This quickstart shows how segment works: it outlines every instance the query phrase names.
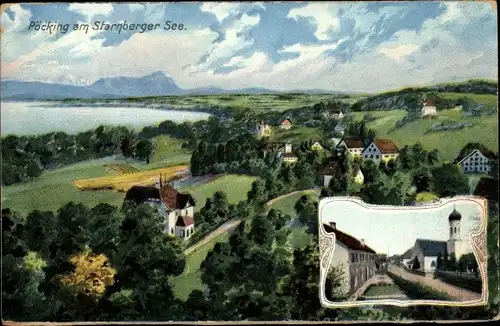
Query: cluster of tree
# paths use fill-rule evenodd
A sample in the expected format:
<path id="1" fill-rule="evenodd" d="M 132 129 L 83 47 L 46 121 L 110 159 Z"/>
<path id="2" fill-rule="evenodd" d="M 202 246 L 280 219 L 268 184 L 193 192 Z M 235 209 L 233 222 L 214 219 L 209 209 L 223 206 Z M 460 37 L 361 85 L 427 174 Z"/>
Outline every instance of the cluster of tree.
<path id="1" fill-rule="evenodd" d="M 3 319 L 22 321 L 29 320 L 65 321 L 70 320 L 126 320 L 137 319 L 170 320 L 182 317 L 182 302 L 174 297 L 168 278 L 183 272 L 185 261 L 181 240 L 164 234 L 161 217 L 147 205 L 138 206 L 126 205 L 120 209 L 107 204 L 100 204 L 91 209 L 81 204 L 68 203 L 56 213 L 50 212 L 33 211 L 25 219 L 7 209 L 2 210 L 3 312 Z"/>
<path id="2" fill-rule="evenodd" d="M 445 271 L 461 271 L 459 272 L 472 271 L 478 273 L 478 266 L 477 261 L 473 253 L 463 254 L 458 261 L 453 253 L 449 255 L 446 253 L 443 255 L 439 254 L 436 261 L 436 270 Z"/>
<path id="3" fill-rule="evenodd" d="M 152 152 L 152 144 L 146 139 L 141 139 L 131 130 L 125 127 L 101 126 L 95 129 L 71 135 L 62 132 L 58 132 L 32 136 L 21 136 L 9 135 L 2 139 L 2 185 L 9 185 L 40 176 L 43 170 L 49 169 L 90 159 L 105 157 L 122 152 L 127 157 L 134 157 L 146 160 Z"/>

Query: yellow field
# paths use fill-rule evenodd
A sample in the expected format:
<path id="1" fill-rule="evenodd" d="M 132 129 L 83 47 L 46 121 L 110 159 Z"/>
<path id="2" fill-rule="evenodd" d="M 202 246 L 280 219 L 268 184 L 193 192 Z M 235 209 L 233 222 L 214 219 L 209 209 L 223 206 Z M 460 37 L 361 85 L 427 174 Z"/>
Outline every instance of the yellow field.
<path id="1" fill-rule="evenodd" d="M 154 184 L 158 180 L 160 175 L 161 175 L 168 181 L 179 179 L 185 177 L 188 173 L 188 165 L 180 165 L 177 166 L 152 170 L 103 177 L 88 179 L 75 180 L 72 182 L 75 187 L 80 190 L 91 190 L 110 189 L 121 192 L 125 192 L 133 186 L 137 185 L 144 186 L 149 186 Z"/>
<path id="2" fill-rule="evenodd" d="M 127 164 L 105 164 L 104 167 L 111 170 L 121 173 L 126 174 L 132 173 L 136 173 L 141 171 Z"/>

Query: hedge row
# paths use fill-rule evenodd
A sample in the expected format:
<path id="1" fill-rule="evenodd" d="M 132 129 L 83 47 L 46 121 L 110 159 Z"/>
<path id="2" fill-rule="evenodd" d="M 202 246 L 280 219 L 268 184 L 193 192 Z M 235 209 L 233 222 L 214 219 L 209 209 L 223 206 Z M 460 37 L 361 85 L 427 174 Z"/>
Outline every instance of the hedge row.
<path id="1" fill-rule="evenodd" d="M 450 296 L 445 293 L 432 289 L 431 287 L 425 286 L 417 282 L 412 282 L 400 277 L 393 273 L 387 271 L 387 274 L 393 281 L 410 299 L 417 300 L 454 300 Z"/>
<path id="2" fill-rule="evenodd" d="M 478 280 L 467 278 L 461 278 L 460 276 L 451 274 L 441 273 L 435 273 L 435 276 L 441 280 L 447 283 L 475 292 L 480 293 L 482 293 L 482 286 L 483 288 L 482 280 Z"/>

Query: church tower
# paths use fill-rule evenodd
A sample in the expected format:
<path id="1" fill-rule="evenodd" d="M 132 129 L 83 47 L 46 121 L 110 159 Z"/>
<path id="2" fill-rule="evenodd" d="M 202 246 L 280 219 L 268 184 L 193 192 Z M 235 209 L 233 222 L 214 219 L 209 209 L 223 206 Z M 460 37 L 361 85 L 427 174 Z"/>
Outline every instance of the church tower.
<path id="1" fill-rule="evenodd" d="M 462 242 L 460 234 L 460 228 L 461 214 L 454 208 L 448 219 L 449 221 L 449 232 L 450 236 L 447 242 L 447 248 L 448 254 L 454 253 L 457 262 L 462 254 Z"/>

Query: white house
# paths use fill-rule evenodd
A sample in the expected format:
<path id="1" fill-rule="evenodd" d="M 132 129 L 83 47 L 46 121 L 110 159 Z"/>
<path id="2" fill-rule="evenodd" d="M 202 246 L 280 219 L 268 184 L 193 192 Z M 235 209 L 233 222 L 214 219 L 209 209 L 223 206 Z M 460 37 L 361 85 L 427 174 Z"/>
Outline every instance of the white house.
<path id="1" fill-rule="evenodd" d="M 134 186 L 128 190 L 125 197 L 125 201 L 132 201 L 137 204 L 144 203 L 148 203 L 157 208 L 159 212 L 164 218 L 164 229 L 165 233 L 188 240 L 194 232 L 195 225 L 194 220 L 194 214 L 195 200 L 190 194 L 180 193 L 175 189 L 163 181 L 160 176 L 160 179 L 155 186 Z"/>
<path id="2" fill-rule="evenodd" d="M 371 143 L 362 151 L 362 155 L 365 160 L 373 160 L 377 165 L 382 161 L 387 163 L 391 159 L 396 159 L 398 155 L 398 148 L 392 140 L 386 139 L 377 139 Z"/>
<path id="3" fill-rule="evenodd" d="M 464 253 L 464 245 L 460 236 L 460 225 L 461 215 L 455 208 L 449 216 L 449 237 L 448 241 L 442 241 L 423 239 L 417 239 L 412 249 L 412 257 L 411 264 L 417 258 L 420 265 L 420 270 L 429 273 L 434 272 L 437 266 L 437 262 L 439 255 L 443 258 L 447 255 L 453 254 L 457 260 L 457 262 Z"/>
<path id="4" fill-rule="evenodd" d="M 337 229 L 335 221 L 328 224 L 323 224 L 324 230 L 328 233 L 335 233 L 335 248 L 330 265 L 338 268 L 342 272 L 344 272 L 344 277 L 343 288 L 340 290 L 346 294 L 352 294 L 357 290 L 376 273 L 376 252 L 367 245 L 363 239 L 358 239 Z"/>
<path id="5" fill-rule="evenodd" d="M 344 117 L 344 113 L 343 113 L 342 109 L 335 109 L 332 113 L 332 117 L 336 119 L 342 119 Z"/>
<path id="6" fill-rule="evenodd" d="M 337 170 L 339 167 L 338 162 L 336 161 L 332 161 L 326 165 L 321 174 L 323 177 L 323 183 L 324 187 L 328 187 L 329 184 L 332 179 L 336 174 Z"/>
<path id="7" fill-rule="evenodd" d="M 280 129 L 284 129 L 287 130 L 292 128 L 292 122 L 288 119 L 286 119 L 282 121 L 280 127 L 282 128 Z"/>
<path id="8" fill-rule="evenodd" d="M 488 173 L 491 168 L 490 164 L 493 157 L 493 155 L 488 153 L 483 154 L 480 150 L 474 150 L 463 158 L 458 163 L 464 170 L 467 173 L 472 173 L 476 172 L 483 173 Z"/>
<path id="9" fill-rule="evenodd" d="M 436 106 L 434 101 L 430 100 L 423 103 L 423 108 L 422 106 L 421 113 L 422 117 L 426 116 L 435 115 L 437 114 L 437 111 Z"/>
<path id="10" fill-rule="evenodd" d="M 411 268 L 412 266 L 412 249 L 414 248 L 410 248 L 401 256 L 402 262 L 402 264 L 406 267 Z"/>
<path id="11" fill-rule="evenodd" d="M 347 150 L 348 153 L 355 157 L 356 156 L 360 156 L 364 148 L 364 145 L 362 140 L 349 138 L 342 138 L 342 140 L 337 144 L 336 148 L 340 150 Z"/>
<path id="12" fill-rule="evenodd" d="M 286 143 L 285 146 L 284 151 L 281 155 L 282 158 L 285 163 L 295 163 L 298 159 L 296 155 L 292 152 L 292 144 L 288 143 Z"/>

